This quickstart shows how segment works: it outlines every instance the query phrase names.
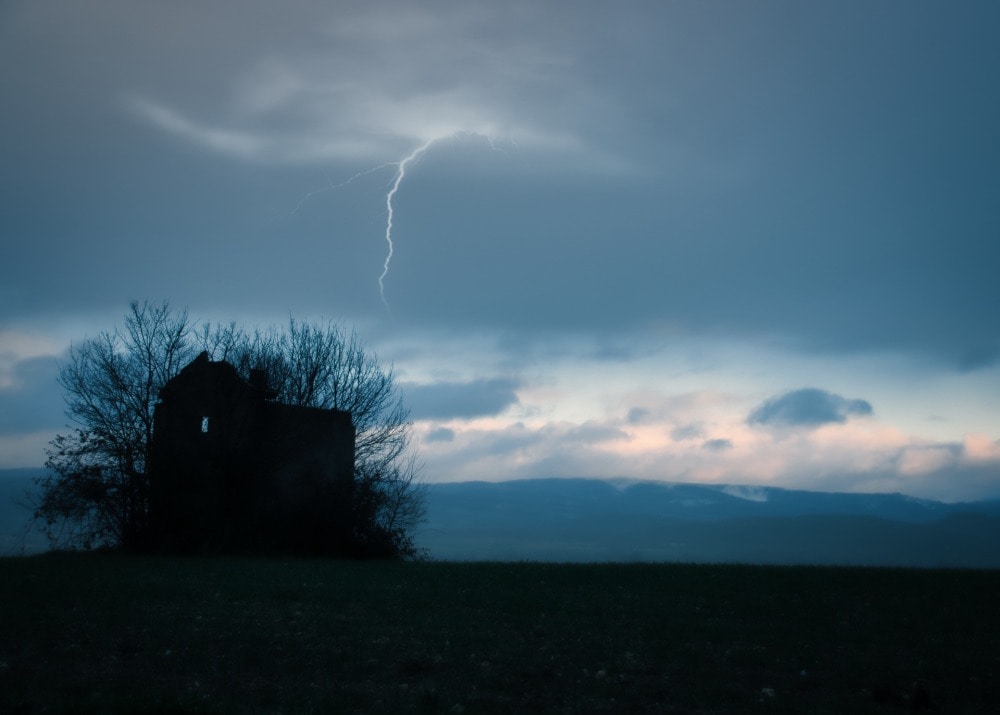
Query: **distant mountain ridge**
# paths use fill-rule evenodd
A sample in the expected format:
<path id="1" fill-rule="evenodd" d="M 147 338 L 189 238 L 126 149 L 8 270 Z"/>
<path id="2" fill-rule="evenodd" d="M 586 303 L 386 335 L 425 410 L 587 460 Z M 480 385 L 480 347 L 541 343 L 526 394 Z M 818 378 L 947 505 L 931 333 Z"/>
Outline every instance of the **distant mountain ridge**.
<path id="1" fill-rule="evenodd" d="M 1000 500 L 959 503 L 947 503 L 916 498 L 897 493 L 849 493 L 817 492 L 770 487 L 570 478 L 550 478 L 489 482 L 463 482 L 431 485 L 431 505 L 433 510 L 447 510 L 451 519 L 467 508 L 473 511 L 469 516 L 477 522 L 499 516 L 511 517 L 515 511 L 524 519 L 532 515 L 580 515 L 581 511 L 625 512 L 653 516 L 700 520 L 715 520 L 745 517 L 789 517 L 823 515 L 843 515 L 866 516 L 906 522 L 929 522 L 960 513 L 976 513 L 1000 517 Z"/>
<path id="2" fill-rule="evenodd" d="M 0 557 L 38 553 L 48 549 L 48 543 L 44 536 L 34 528 L 29 528 L 32 514 L 27 493 L 36 493 L 35 479 L 44 476 L 48 471 L 44 468 L 16 468 L 12 469 L 0 469 Z"/>
<path id="3" fill-rule="evenodd" d="M 1000 568 L 1000 500 L 948 504 L 899 494 L 860 494 L 815 492 L 768 487 L 587 479 L 555 478 L 488 482 L 428 484 L 428 522 L 419 527 L 416 543 L 433 558 L 448 560 L 527 560 L 588 562 L 611 561 L 657 561 Z M 25 491 L 34 490 L 33 479 L 46 473 L 40 468 L 0 470 L 0 555 L 35 554 L 48 548 L 44 537 L 34 529 L 25 531 L 32 512 L 24 504 Z"/>
<path id="4" fill-rule="evenodd" d="M 952 504 L 894 494 L 860 494 L 816 492 L 769 487 L 579 479 L 535 479 L 498 482 L 468 482 L 429 485 L 428 520 L 417 541 L 433 558 L 470 559 L 585 561 L 619 560 L 892 565 L 1000 567 L 1000 500 Z"/>

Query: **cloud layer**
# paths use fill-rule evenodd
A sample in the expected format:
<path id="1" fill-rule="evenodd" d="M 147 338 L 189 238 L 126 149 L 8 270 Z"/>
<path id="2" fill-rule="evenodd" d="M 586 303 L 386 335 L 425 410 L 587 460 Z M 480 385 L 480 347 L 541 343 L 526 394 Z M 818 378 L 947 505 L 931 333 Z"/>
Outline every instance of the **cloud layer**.
<path id="1" fill-rule="evenodd" d="M 748 417 L 748 423 L 752 425 L 813 428 L 830 423 L 845 423 L 848 418 L 856 416 L 869 416 L 873 414 L 872 405 L 861 399 L 850 399 L 816 388 L 804 388 L 789 392 L 768 400 L 753 410 Z"/>
<path id="2" fill-rule="evenodd" d="M 518 384 L 515 380 L 504 378 L 493 378 L 464 382 L 455 382 L 424 384 L 401 383 L 400 388 L 415 419 L 445 420 L 458 418 L 465 419 L 496 415 L 518 402 L 516 391 Z"/>
<path id="3" fill-rule="evenodd" d="M 401 377 L 431 478 L 587 475 L 921 490 L 929 494 L 1000 493 L 994 466 L 1000 377 L 1000 244 L 996 239 L 996 186 L 1000 184 L 1000 83 L 999 5 L 973 2 L 944 10 L 932 2 L 772 4 L 619 2 L 611 5 L 526 1 L 468 2 L 214 0 L 197 3 L 7 2 L 0 11 L 0 75 L 5 101 L 0 123 L 0 236 L 0 465 L 32 466 L 42 461 L 40 446 L 63 422 L 53 363 L 70 343 L 111 327 L 133 298 L 170 301 L 202 319 L 262 326 L 297 319 L 341 319 L 355 326 Z M 378 280 L 386 259 L 387 195 L 401 160 L 434 138 L 440 140 L 411 164 L 394 197 L 394 255 L 383 298 Z"/>

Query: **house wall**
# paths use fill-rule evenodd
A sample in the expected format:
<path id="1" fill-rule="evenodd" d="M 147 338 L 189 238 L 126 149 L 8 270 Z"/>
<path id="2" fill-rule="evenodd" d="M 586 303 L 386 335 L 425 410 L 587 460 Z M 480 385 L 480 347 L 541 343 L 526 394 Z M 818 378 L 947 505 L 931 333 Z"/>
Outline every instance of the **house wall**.
<path id="1" fill-rule="evenodd" d="M 353 484 L 355 433 L 349 412 L 297 407 L 272 402 L 266 393 L 247 384 L 227 362 L 211 362 L 203 354 L 164 387 L 155 413 L 150 472 L 150 519 L 154 539 L 161 548 L 178 551 L 248 549 L 311 550 L 319 540 L 331 547 L 349 535 L 351 489 Z"/>

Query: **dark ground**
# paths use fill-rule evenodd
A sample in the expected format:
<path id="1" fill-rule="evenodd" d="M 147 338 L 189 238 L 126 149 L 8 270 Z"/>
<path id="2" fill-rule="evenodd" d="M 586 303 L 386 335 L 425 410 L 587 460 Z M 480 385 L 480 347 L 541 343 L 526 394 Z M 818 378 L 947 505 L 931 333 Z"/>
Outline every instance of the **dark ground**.
<path id="1" fill-rule="evenodd" d="M 68 712 L 674 712 L 995 712 L 1000 691 L 1000 571 L 616 564 L 574 565 L 527 563 L 404 563 L 222 558 L 141 558 L 107 555 L 52 554 L 0 561 L 0 711 L 19 713 Z"/>

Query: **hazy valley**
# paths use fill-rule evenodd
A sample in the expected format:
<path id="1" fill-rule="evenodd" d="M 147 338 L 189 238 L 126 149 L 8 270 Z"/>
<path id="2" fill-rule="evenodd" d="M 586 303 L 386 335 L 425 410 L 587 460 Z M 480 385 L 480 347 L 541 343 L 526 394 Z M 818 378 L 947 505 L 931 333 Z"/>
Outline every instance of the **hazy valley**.
<path id="1" fill-rule="evenodd" d="M 428 521 L 421 526 L 415 542 L 431 558 L 445 560 L 527 560 L 583 562 L 620 561 L 853 565 L 1000 568 L 1000 500 L 950 504 L 894 494 L 857 494 L 810 492 L 775 488 L 570 479 L 539 479 L 496 482 L 465 482 L 428 485 Z M 0 553 L 6 555 L 32 554 L 46 550 L 47 544 L 37 529 L 27 529 L 31 511 L 23 503 L 41 469 L 0 470 Z"/>

